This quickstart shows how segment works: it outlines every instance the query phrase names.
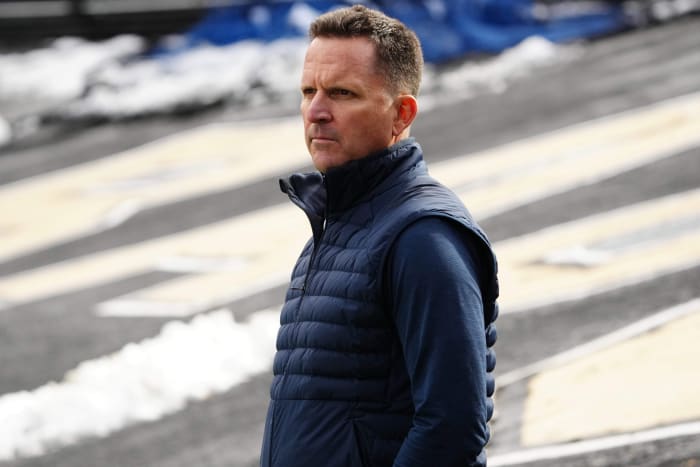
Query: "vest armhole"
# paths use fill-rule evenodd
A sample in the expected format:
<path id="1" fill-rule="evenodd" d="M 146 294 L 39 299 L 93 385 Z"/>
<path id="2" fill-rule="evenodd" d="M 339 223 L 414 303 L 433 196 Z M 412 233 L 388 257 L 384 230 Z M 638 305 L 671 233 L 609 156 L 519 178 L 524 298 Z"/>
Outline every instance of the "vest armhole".
<path id="1" fill-rule="evenodd" d="M 419 213 L 399 224 L 388 234 L 388 245 L 379 261 L 378 288 L 381 292 L 381 305 L 386 310 L 391 310 L 391 302 L 387 288 L 388 261 L 394 254 L 398 238 L 412 225 L 425 219 L 442 219 L 460 229 L 466 235 L 470 237 L 468 247 L 474 260 L 478 276 L 477 280 L 483 297 L 488 297 L 492 295 L 492 286 L 490 278 L 495 277 L 496 271 L 495 256 L 486 240 L 467 224 L 445 214 L 437 212 L 430 212 L 426 213 Z M 387 316 L 393 320 L 394 316 Z"/>

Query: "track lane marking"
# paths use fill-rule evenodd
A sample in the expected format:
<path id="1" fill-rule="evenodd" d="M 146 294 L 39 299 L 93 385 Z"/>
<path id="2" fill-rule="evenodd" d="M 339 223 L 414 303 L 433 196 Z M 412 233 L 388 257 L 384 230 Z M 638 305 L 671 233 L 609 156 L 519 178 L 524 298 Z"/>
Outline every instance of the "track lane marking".
<path id="1" fill-rule="evenodd" d="M 497 376 L 497 385 L 499 390 L 553 368 L 559 367 L 580 358 L 610 347 L 657 328 L 665 324 L 697 311 L 700 307 L 700 298 L 668 308 L 622 328 L 550 357 Z"/>
<path id="2" fill-rule="evenodd" d="M 282 261 L 265 272 L 255 266 L 250 257 L 262 249 L 273 250 L 291 242 L 296 249 L 308 236 L 308 226 L 297 208 L 289 203 L 183 232 L 50 265 L 3 278 L 0 282 L 0 300 L 6 308 L 12 305 L 92 286 L 159 268 L 158 264 L 172 257 L 199 257 L 240 259 L 246 266 L 259 272 L 243 281 L 248 284 L 272 283 L 274 277 L 283 283 L 283 271 L 290 266 L 291 249 L 278 254 Z M 582 183 L 616 170 L 624 170 L 630 162 L 620 165 L 593 164 L 575 171 L 566 152 L 567 141 L 586 140 L 603 132 L 611 142 L 624 133 L 629 140 L 638 137 L 640 131 L 651 133 L 650 126 L 664 121 L 667 128 L 684 127 L 688 122 L 688 104 L 700 99 L 698 94 L 603 120 L 556 132 L 548 137 L 529 139 L 533 149 L 524 160 L 543 154 L 544 148 L 551 146 L 548 162 L 522 179 L 533 186 L 530 193 L 539 190 L 553 161 L 559 161 L 579 178 L 568 178 L 569 183 Z M 503 206 L 503 199 L 513 197 L 506 205 L 522 202 L 527 197 L 524 191 L 500 190 L 494 186 L 492 202 L 474 203 L 477 195 L 488 198 L 490 184 L 482 183 L 513 162 L 512 157 L 520 157 L 522 151 L 514 151 L 510 145 L 506 157 L 493 162 L 491 167 L 483 157 L 465 157 L 458 160 L 437 164 L 437 175 L 458 191 L 465 202 L 478 216 Z M 505 312 L 541 305 L 543 297 L 551 296 L 549 292 L 533 288 L 533 284 L 555 266 L 551 264 L 529 267 L 507 241 L 496 246 L 506 276 L 513 269 L 518 277 L 517 285 L 505 284 L 502 302 Z M 149 300 L 162 314 L 168 301 L 156 286 L 138 295 L 122 297 L 126 305 L 121 309 L 135 311 L 142 300 L 144 312 L 150 307 Z M 564 300 L 601 291 L 600 284 L 587 288 L 585 282 L 578 287 L 569 283 L 564 295 L 555 299 Z M 533 252 L 534 242 L 547 247 L 571 248 L 577 246 L 542 240 L 543 232 L 527 239 L 533 244 L 518 246 L 522 251 Z M 654 273 L 659 274 L 694 264 L 692 258 L 685 266 L 677 258 L 665 266 L 670 269 L 657 268 Z M 102 313 L 116 313 L 120 306 L 116 302 L 99 306 Z M 602 155 L 595 154 L 596 159 L 618 161 L 616 155 L 603 150 Z M 232 293 L 213 289 L 201 299 L 208 304 L 206 295 L 224 297 Z M 200 310 L 203 304 L 179 306 L 178 316 L 186 309 Z M 633 282 L 645 279 L 637 273 L 636 277 L 626 273 L 622 276 Z M 642 160 L 634 159 L 635 151 L 628 151 L 626 156 L 636 164 Z M 540 262 L 547 253 L 540 250 L 540 256 L 526 259 Z M 178 282 L 184 287 L 189 279 L 185 277 Z M 661 128 L 656 136 L 669 136 Z M 585 224 L 577 224 L 576 229 L 585 230 Z M 565 271 L 566 266 L 561 264 L 557 272 Z M 613 282 L 617 287 L 624 283 L 618 280 Z M 696 108 L 691 106 L 692 111 L 699 112 L 700 104 Z M 240 272 L 231 277 L 243 278 Z M 490 155 L 503 150 L 496 148 Z M 565 276 L 571 278 L 575 276 L 569 272 Z M 629 119 L 640 121 L 633 125 Z M 246 245 L 239 249 L 234 244 Z M 480 173 L 489 167 L 491 171 Z M 458 184 L 467 189 L 460 190 Z M 612 127 L 608 130 L 603 123 Z"/>
<path id="3" fill-rule="evenodd" d="M 179 301 L 183 298 L 177 291 L 186 287 L 189 280 L 201 285 L 192 287 L 192 300 L 199 301 L 240 294 L 248 286 L 277 280 L 285 283 L 285 277 L 308 236 L 307 220 L 295 206 L 282 205 L 258 211 L 210 226 L 37 269 L 3 279 L 0 283 L 0 300 L 9 304 L 17 304 L 91 286 L 155 269 L 161 260 L 175 256 L 238 258 L 246 265 L 239 270 L 215 274 L 210 278 L 223 278 L 209 284 L 195 276 L 168 281 L 123 298 L 133 304 L 135 296 L 149 302 L 148 296 L 157 297 L 156 303 L 167 303 L 168 289 Z M 653 226 L 662 225 L 697 214 L 700 203 L 700 190 L 693 190 L 545 229 L 541 231 L 494 244 L 501 265 L 502 309 L 506 313 L 582 297 L 700 264 L 700 228 L 684 231 L 670 241 L 642 243 L 637 249 L 620 253 L 613 260 L 583 267 L 579 264 L 553 263 L 547 260 L 549 255 L 576 248 Z"/>
<path id="4" fill-rule="evenodd" d="M 229 188 L 299 167 L 310 161 L 304 144 L 301 122 L 297 119 L 251 123 L 221 123 L 208 125 L 154 141 L 139 147 L 85 164 L 26 179 L 0 187 L 0 243 L 4 246 L 0 251 L 1 262 L 42 248 L 114 227 L 140 210 L 185 199 L 224 188 Z"/>
<path id="5" fill-rule="evenodd" d="M 700 145 L 700 94 L 692 94 L 638 109 L 572 126 L 553 132 L 536 136 L 431 166 L 431 173 L 458 193 L 475 216 L 483 218 L 580 186 L 595 183 L 603 179 L 664 158 L 673 156 Z"/>
<path id="6" fill-rule="evenodd" d="M 589 217 L 495 244 L 495 249 L 501 265 L 503 295 L 501 301 L 504 312 L 520 311 L 536 306 L 577 298 L 695 265 L 700 261 L 700 229 L 682 233 L 674 240 L 640 245 L 641 249 L 623 252 L 615 260 L 588 267 L 578 265 L 552 264 L 545 261 L 551 253 L 589 244 L 637 230 L 697 214 L 700 203 L 700 189 L 687 192 Z M 247 276 L 243 283 L 251 284 L 270 281 L 270 277 L 281 278 L 287 272 L 308 235 L 308 224 L 302 213 L 293 206 L 280 205 L 205 227 L 48 266 L 5 278 L 0 283 L 0 299 L 9 304 L 26 302 L 153 270 L 161 259 L 176 256 L 192 256 L 240 258 L 247 266 L 232 273 L 240 279 Z M 225 288 L 237 287 L 233 283 L 209 288 L 200 279 L 177 279 L 181 286 L 188 280 L 195 280 L 203 284 L 199 299 L 226 294 Z M 159 295 L 158 288 L 169 287 L 169 281 L 146 291 Z M 286 228 L 278 228 L 281 222 Z"/>
<path id="7" fill-rule="evenodd" d="M 523 311 L 535 307 L 584 297 L 700 264 L 700 189 L 699 189 L 593 216 L 495 244 L 494 248 L 498 256 L 502 294 L 499 300 L 504 313 Z M 295 261 L 296 249 L 278 250 L 279 246 L 270 242 L 266 257 L 252 261 L 244 270 L 180 277 L 101 303 L 98 308 L 104 314 L 117 315 L 133 316 L 140 308 L 143 316 L 160 316 L 167 313 L 167 304 L 172 303 L 172 316 L 197 312 L 224 304 L 243 296 L 248 286 L 259 292 L 259 284 L 282 285 L 289 280 L 284 271 Z M 307 235 L 308 227 L 304 221 L 295 225 L 301 230 L 292 233 L 287 227 L 282 229 L 300 242 Z M 675 231 L 668 226 L 675 224 L 682 225 L 689 215 L 699 220 Z M 617 250 L 611 240 L 626 238 L 624 247 Z M 611 244 L 598 253 L 594 248 L 604 240 Z M 281 267 L 279 258 L 286 258 L 287 266 Z M 634 242 L 634 235 L 643 235 L 642 241 Z M 588 254 L 588 258 L 581 258 L 581 250 Z M 661 237 L 655 238 L 654 231 Z"/>
<path id="8" fill-rule="evenodd" d="M 154 270 L 158 270 L 163 261 L 168 262 L 174 257 L 239 258 L 242 263 L 254 269 L 254 263 L 261 261 L 269 266 L 271 255 L 277 255 L 274 267 L 266 272 L 276 276 L 284 271 L 287 276 L 308 235 L 308 222 L 299 209 L 286 205 L 278 205 L 195 229 L 143 242 L 53 264 L 3 278 L 0 282 L 0 299 L 7 307 L 45 298 L 58 294 L 67 293 Z M 280 222 L 284 222 L 285 228 L 279 228 Z"/>
<path id="9" fill-rule="evenodd" d="M 684 314 L 653 329 L 576 359 L 562 365 L 545 370 L 532 377 L 529 381 L 522 422 L 521 441 L 524 447 L 584 439 L 603 435 L 636 431 L 669 424 L 700 419 L 700 373 L 688 370 L 696 367 L 700 354 L 697 338 L 700 333 L 700 298 L 688 303 Z"/>
<path id="10" fill-rule="evenodd" d="M 112 228 L 144 209 L 235 186 L 276 173 L 283 173 L 309 163 L 303 143 L 301 124 L 296 118 L 281 121 L 228 124 L 212 124 L 175 135 L 93 162 L 16 182 L 0 188 L 0 241 L 4 247 L 0 253 L 0 262 L 59 243 Z M 692 94 L 613 116 L 588 122 L 432 165 L 431 170 L 436 177 L 456 190 L 477 217 L 482 218 L 568 189 L 595 181 L 700 145 L 700 94 Z"/>
<path id="11" fill-rule="evenodd" d="M 657 242 L 652 239 L 637 244 L 632 248 L 625 248 L 595 256 L 594 260 L 577 258 L 579 252 L 596 251 L 589 245 L 622 236 L 630 235 L 700 216 L 700 188 L 591 216 L 497 243 L 493 246 L 499 259 L 499 278 L 503 295 L 499 299 L 504 313 L 522 311 L 559 302 L 578 299 L 692 267 L 700 264 L 700 226 L 682 230 L 673 235 L 664 235 Z"/>
<path id="12" fill-rule="evenodd" d="M 526 464 L 555 459 L 560 459 L 607 450 L 679 437 L 700 435 L 700 422 L 696 421 L 642 431 L 611 436 L 569 443 L 532 448 L 489 456 L 488 465 L 494 467 L 501 467 Z"/>

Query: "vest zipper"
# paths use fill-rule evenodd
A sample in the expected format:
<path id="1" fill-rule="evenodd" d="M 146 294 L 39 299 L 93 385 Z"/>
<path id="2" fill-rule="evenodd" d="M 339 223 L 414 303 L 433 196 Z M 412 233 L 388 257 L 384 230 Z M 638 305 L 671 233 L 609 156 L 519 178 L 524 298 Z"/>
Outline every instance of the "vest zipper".
<path id="1" fill-rule="evenodd" d="M 314 236 L 314 243 L 307 268 L 301 288 L 297 288 L 297 290 L 301 290 L 301 294 L 297 308 L 295 312 L 293 334 L 292 342 L 296 342 L 299 319 L 299 312 L 301 309 L 306 292 L 307 284 L 311 270 L 313 265 L 324 234 L 326 229 L 327 217 L 324 215 L 320 231 L 317 236 Z M 288 373 L 288 368 L 291 357 L 291 355 L 285 365 L 283 373 L 285 377 Z M 283 386 L 286 381 L 286 378 L 283 381 Z"/>
<path id="2" fill-rule="evenodd" d="M 324 217 L 319 235 L 318 234 L 318 239 L 314 239 L 314 245 L 310 256 L 309 263 L 304 279 L 302 286 L 302 298 L 305 293 L 307 284 L 311 269 L 315 260 L 322 239 L 326 229 L 327 219 L 328 218 Z"/>

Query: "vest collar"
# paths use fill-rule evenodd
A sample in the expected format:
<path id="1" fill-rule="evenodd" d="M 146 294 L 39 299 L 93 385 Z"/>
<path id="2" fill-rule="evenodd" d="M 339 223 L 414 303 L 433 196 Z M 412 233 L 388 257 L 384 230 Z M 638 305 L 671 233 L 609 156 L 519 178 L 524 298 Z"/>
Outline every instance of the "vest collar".
<path id="1" fill-rule="evenodd" d="M 286 179 L 280 179 L 281 190 L 289 196 L 292 201 L 306 212 L 313 224 L 313 218 L 323 218 L 337 214 L 352 207 L 376 190 L 383 191 L 392 185 L 392 174 L 406 172 L 422 162 L 422 150 L 413 138 L 407 138 L 384 150 L 330 169 L 324 174 L 317 172 L 302 174 L 294 174 Z"/>

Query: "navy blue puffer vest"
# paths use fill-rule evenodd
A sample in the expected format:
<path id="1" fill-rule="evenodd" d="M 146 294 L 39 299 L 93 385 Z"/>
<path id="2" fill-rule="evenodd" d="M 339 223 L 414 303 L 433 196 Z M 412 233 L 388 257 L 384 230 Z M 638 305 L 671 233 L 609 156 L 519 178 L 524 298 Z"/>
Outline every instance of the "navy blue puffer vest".
<path id="1" fill-rule="evenodd" d="M 280 182 L 282 189 L 308 216 L 313 234 L 295 265 L 282 311 L 273 370 L 274 376 L 261 460 L 261 466 L 307 467 L 312 466 L 336 467 L 390 466 L 410 427 L 414 408 L 402 355 L 389 312 L 385 309 L 382 283 L 385 258 L 394 240 L 407 225 L 424 216 L 444 216 L 461 224 L 466 234 L 476 238 L 482 264 L 489 265 L 489 279 L 482 289 L 488 347 L 495 343 L 498 289 L 495 258 L 486 237 L 454 194 L 429 176 L 418 145 L 410 138 L 381 153 L 348 163 L 327 173 L 296 174 Z M 486 368 L 490 372 L 495 368 L 495 354 L 489 349 Z M 487 395 L 492 397 L 495 382 L 489 373 Z"/>

